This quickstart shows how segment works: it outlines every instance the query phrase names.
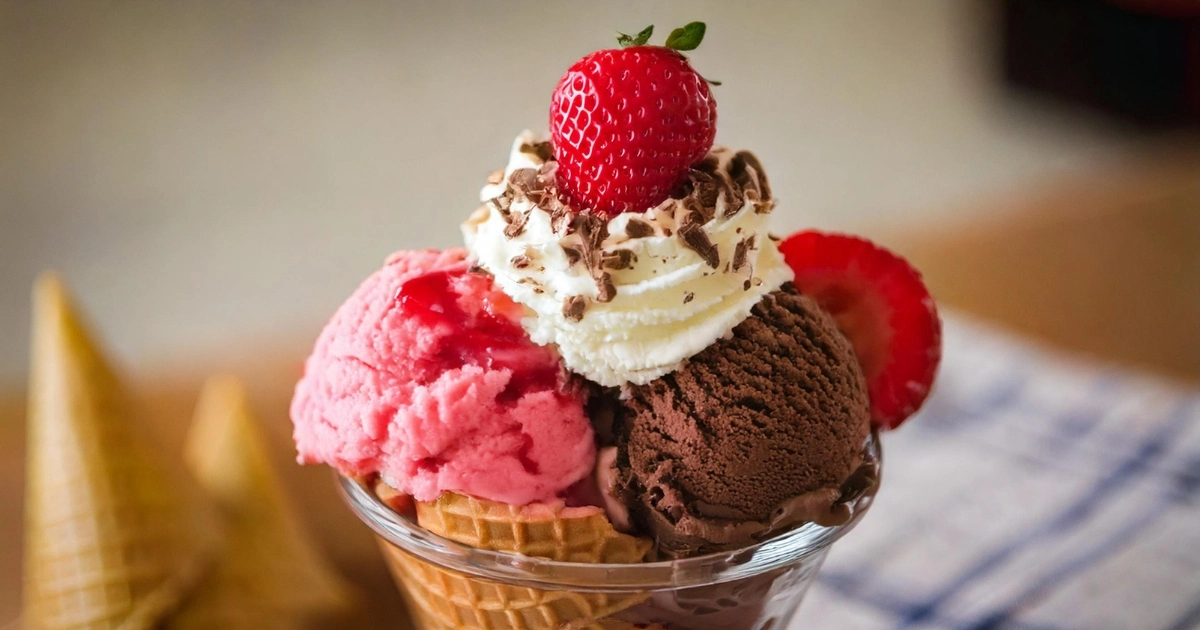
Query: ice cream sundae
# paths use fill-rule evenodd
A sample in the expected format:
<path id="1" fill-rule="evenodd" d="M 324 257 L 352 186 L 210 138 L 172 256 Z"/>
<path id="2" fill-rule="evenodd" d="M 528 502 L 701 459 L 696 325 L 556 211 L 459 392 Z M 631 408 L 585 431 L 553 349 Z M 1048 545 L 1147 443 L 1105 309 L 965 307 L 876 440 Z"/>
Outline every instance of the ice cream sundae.
<path id="1" fill-rule="evenodd" d="M 665 566 L 748 549 L 799 529 L 842 527 L 878 485 L 877 432 L 895 427 L 917 410 L 930 389 L 940 355 L 940 324 L 933 302 L 915 270 L 899 257 L 858 237 L 806 231 L 780 239 L 769 231 L 775 200 L 764 167 L 751 152 L 715 146 L 718 89 L 693 68 L 684 53 L 698 46 L 705 26 L 695 22 L 673 32 L 664 46 L 649 45 L 652 29 L 620 38 L 622 47 L 592 53 L 571 66 L 550 94 L 549 138 L 525 131 L 516 138 L 506 167 L 488 176 L 479 207 L 463 222 L 464 248 L 397 252 L 341 306 L 317 341 L 291 405 L 300 462 L 329 464 L 418 530 L 471 549 L 563 562 Z M 782 567 L 758 582 L 673 595 L 647 590 L 620 596 L 567 587 L 536 589 L 473 573 L 387 542 L 383 545 L 418 620 L 426 627 L 753 627 L 764 618 L 758 610 L 788 587 Z"/>

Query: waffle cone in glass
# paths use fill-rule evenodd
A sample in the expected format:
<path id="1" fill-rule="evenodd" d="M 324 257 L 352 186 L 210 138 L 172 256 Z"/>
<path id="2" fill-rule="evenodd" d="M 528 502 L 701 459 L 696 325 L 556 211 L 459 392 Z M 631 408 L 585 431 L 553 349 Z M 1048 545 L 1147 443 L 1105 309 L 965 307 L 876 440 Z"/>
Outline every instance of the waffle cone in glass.
<path id="1" fill-rule="evenodd" d="M 742 630 L 785 627 L 813 582 L 832 544 L 852 529 L 868 510 L 879 487 L 882 458 L 877 434 L 872 433 L 864 443 L 862 463 L 844 486 L 839 506 L 847 518 L 834 526 L 809 522 L 745 547 L 675 560 L 648 560 L 650 541 L 618 533 L 598 508 L 572 508 L 543 504 L 516 507 L 447 493 L 434 503 L 414 504 L 382 483 L 372 486 L 363 480 L 339 475 L 339 488 L 349 507 L 377 534 L 381 549 L 419 628 L 520 629 L 547 628 L 672 628 Z"/>
<path id="2" fill-rule="evenodd" d="M 382 539 L 380 543 L 390 568 L 421 627 L 428 629 L 453 628 L 505 629 L 576 628 L 630 628 L 634 625 L 606 617 L 644 601 L 645 593 L 606 593 L 548 590 L 501 583 L 453 571 L 417 558 Z M 417 522 L 430 532 L 475 549 L 514 553 L 568 562 L 618 564 L 642 562 L 650 550 L 650 542 L 617 532 L 600 510 L 549 505 L 514 506 L 447 493 L 433 503 L 416 503 Z"/>

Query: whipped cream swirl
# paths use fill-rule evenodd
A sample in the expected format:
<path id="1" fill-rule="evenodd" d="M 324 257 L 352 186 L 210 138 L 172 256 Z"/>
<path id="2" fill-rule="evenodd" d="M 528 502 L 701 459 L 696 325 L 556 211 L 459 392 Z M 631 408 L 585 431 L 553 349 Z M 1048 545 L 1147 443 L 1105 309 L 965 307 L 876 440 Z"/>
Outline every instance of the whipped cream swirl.
<path id="1" fill-rule="evenodd" d="M 767 232 L 767 218 L 774 204 L 765 175 L 753 154 L 715 147 L 692 171 L 678 198 L 670 198 L 642 213 L 624 213 L 610 219 L 588 213 L 577 213 L 557 200 L 551 147 L 526 130 L 516 139 L 506 171 L 494 173 L 481 193 L 482 206 L 462 225 L 464 238 L 478 265 L 493 275 L 500 289 L 534 313 L 521 322 L 536 344 L 556 344 L 567 368 L 601 385 L 644 384 L 671 371 L 742 322 L 761 297 L 794 277 Z"/>

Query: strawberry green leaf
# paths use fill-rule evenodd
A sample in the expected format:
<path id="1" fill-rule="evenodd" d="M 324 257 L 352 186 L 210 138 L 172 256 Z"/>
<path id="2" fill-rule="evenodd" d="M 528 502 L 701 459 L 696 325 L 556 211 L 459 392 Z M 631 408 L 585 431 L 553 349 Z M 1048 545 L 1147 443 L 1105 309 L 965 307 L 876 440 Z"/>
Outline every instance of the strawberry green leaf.
<path id="1" fill-rule="evenodd" d="M 680 28 L 673 30 L 666 40 L 666 47 L 679 51 L 688 51 L 696 49 L 700 44 L 705 34 L 706 26 L 704 22 L 692 22 Z"/>
<path id="2" fill-rule="evenodd" d="M 648 42 L 653 32 L 653 24 L 640 31 L 636 36 L 632 36 L 622 33 L 618 33 L 617 42 L 623 47 L 639 46 L 644 45 Z"/>

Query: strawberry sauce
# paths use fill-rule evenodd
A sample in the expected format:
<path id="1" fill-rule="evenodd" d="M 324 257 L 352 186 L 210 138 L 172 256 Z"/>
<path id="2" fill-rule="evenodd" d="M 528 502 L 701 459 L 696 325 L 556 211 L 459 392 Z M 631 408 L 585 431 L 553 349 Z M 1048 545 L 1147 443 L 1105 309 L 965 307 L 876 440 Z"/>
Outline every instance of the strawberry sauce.
<path id="1" fill-rule="evenodd" d="M 468 365 L 477 365 L 492 370 L 509 370 L 513 377 L 497 401 L 511 403 L 530 391 L 556 390 L 559 384 L 559 370 L 552 350 L 532 343 L 519 324 L 521 307 L 493 288 L 488 277 L 465 272 L 434 271 L 409 280 L 399 287 L 396 298 L 405 316 L 417 319 L 425 329 L 438 330 L 437 351 L 430 357 L 426 373 L 433 375 Z"/>

